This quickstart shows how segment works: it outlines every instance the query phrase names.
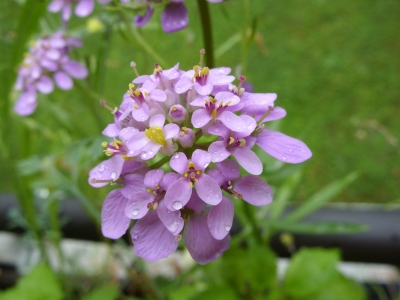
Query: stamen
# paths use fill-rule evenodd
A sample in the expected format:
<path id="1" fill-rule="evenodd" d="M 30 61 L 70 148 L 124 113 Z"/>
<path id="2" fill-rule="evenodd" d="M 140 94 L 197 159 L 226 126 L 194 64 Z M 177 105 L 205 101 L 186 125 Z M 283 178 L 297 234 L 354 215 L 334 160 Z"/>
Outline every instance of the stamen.
<path id="1" fill-rule="evenodd" d="M 155 66 L 153 73 L 154 74 L 158 74 L 156 73 L 162 72 L 162 70 L 161 66 L 157 63 L 156 62 L 154 66 Z"/>
<path id="2" fill-rule="evenodd" d="M 107 101 L 101 100 L 100 101 L 100 105 L 103 106 L 107 109 L 113 114 L 115 114 L 118 110 L 116 106 L 114 109 L 109 106 L 106 102 Z"/>
<path id="3" fill-rule="evenodd" d="M 188 165 L 188 169 L 190 170 L 193 169 L 194 171 L 195 167 L 195 164 L 192 162 L 191 161 Z"/>
<path id="4" fill-rule="evenodd" d="M 259 125 L 270 113 L 270 112 L 274 110 L 275 109 L 271 106 L 269 106 L 268 109 L 262 117 L 257 121 L 257 125 Z"/>
<path id="5" fill-rule="evenodd" d="M 205 53 L 206 53 L 204 49 L 201 49 L 200 52 L 200 60 L 199 64 L 202 68 L 203 64 L 204 58 Z"/>
<path id="6" fill-rule="evenodd" d="M 138 72 L 136 66 L 136 64 L 133 60 L 132 62 L 131 60 L 130 65 L 133 69 L 137 77 L 139 77 L 140 76 Z"/>

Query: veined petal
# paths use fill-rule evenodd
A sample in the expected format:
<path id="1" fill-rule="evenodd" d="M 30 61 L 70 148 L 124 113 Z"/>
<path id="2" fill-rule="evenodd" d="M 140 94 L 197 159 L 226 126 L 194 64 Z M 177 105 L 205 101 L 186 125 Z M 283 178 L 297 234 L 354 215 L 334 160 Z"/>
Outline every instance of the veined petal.
<path id="1" fill-rule="evenodd" d="M 106 185 L 110 182 L 96 183 L 91 182 L 93 179 L 98 180 L 114 180 L 118 179 L 121 173 L 124 164 L 124 160 L 121 155 L 114 155 L 109 159 L 101 163 L 91 170 L 89 174 L 89 184 L 94 187 L 101 187 Z"/>
<path id="2" fill-rule="evenodd" d="M 154 190 L 156 190 L 164 174 L 164 170 L 160 169 L 155 169 L 157 170 L 152 170 L 146 173 L 145 177 L 144 178 L 144 183 L 145 187 L 150 188 Z"/>
<path id="3" fill-rule="evenodd" d="M 165 201 L 161 201 L 158 206 L 157 211 L 158 216 L 161 221 L 170 232 L 175 236 L 181 232 L 184 226 L 184 221 L 181 217 L 181 213 L 179 210 L 175 211 L 170 211 L 166 206 L 164 202 Z"/>
<path id="4" fill-rule="evenodd" d="M 221 256 L 223 252 L 229 248 L 230 240 L 230 235 L 227 235 L 224 239 L 220 240 L 215 239 L 211 234 L 207 224 L 208 213 L 203 213 L 198 215 L 196 214 L 189 219 L 185 228 L 184 235 L 185 242 L 188 250 L 193 259 L 200 264 L 205 264 L 215 260 Z"/>
<path id="5" fill-rule="evenodd" d="M 140 219 L 142 218 L 148 213 L 149 209 L 147 206 L 150 202 L 154 200 L 155 196 L 154 194 L 149 193 L 145 191 L 140 191 L 142 192 L 138 192 L 131 195 L 125 207 L 124 212 L 127 217 L 131 219 Z"/>
<path id="6" fill-rule="evenodd" d="M 192 189 L 190 185 L 188 180 L 182 177 L 181 178 L 174 182 L 169 188 L 166 193 L 164 197 L 164 201 L 167 208 L 172 211 L 180 210 L 182 208 L 186 205 L 190 198 L 192 193 Z"/>
<path id="7" fill-rule="evenodd" d="M 136 193 L 141 191 L 145 191 L 144 182 L 144 178 L 142 175 L 136 174 L 128 174 L 123 176 L 125 183 L 121 191 L 122 194 L 125 198 L 130 199 L 132 195 Z"/>
<path id="8" fill-rule="evenodd" d="M 149 144 L 149 139 L 146 137 L 144 132 L 139 132 L 135 134 L 127 141 L 126 145 L 129 149 L 134 151 L 137 150 L 142 149 L 148 142 Z"/>
<path id="9" fill-rule="evenodd" d="M 223 161 L 231 155 L 231 153 L 226 149 L 225 142 L 223 141 L 216 141 L 211 144 L 208 149 L 208 152 L 211 153 L 212 157 L 212 162 L 219 162 Z"/>
<path id="10" fill-rule="evenodd" d="M 258 206 L 262 206 L 271 203 L 273 196 L 273 191 L 271 187 L 265 182 L 260 178 L 256 176 L 246 176 L 240 178 L 233 183 L 233 188 L 242 195 L 243 200 L 253 205 Z"/>
<path id="11" fill-rule="evenodd" d="M 198 179 L 198 180 L 195 185 L 198 195 L 202 200 L 208 204 L 212 205 L 216 205 L 219 204 L 222 198 L 222 192 L 220 187 L 216 181 L 206 174 L 203 173 Z"/>
<path id="12" fill-rule="evenodd" d="M 235 105 L 240 102 L 240 98 L 231 92 L 220 92 L 215 95 L 215 99 L 218 101 L 216 105 L 217 105 L 223 102 L 224 103 L 228 103 L 229 101 L 229 106 L 231 106 Z"/>
<path id="13" fill-rule="evenodd" d="M 188 15 L 186 7 L 183 3 L 171 3 L 166 6 L 161 16 L 161 21 L 163 30 L 167 33 L 171 33 L 185 28 L 188 26 Z"/>
<path id="14" fill-rule="evenodd" d="M 207 124 L 212 118 L 206 109 L 198 109 L 193 113 L 191 121 L 194 127 L 196 128 L 200 128 Z"/>
<path id="15" fill-rule="evenodd" d="M 224 195 L 222 199 L 218 205 L 212 206 L 209 212 L 208 217 L 208 221 L 207 221 L 210 232 L 215 239 L 221 240 L 227 236 L 232 226 L 234 214 L 234 208 L 233 204 L 231 200 Z"/>
<path id="16" fill-rule="evenodd" d="M 310 158 L 312 154 L 310 150 L 305 143 L 297 139 L 293 138 L 281 133 L 271 130 L 265 129 L 257 136 L 257 140 L 256 144 L 260 146 L 264 151 L 275 158 L 284 162 L 291 163 L 300 163 Z"/>
<path id="17" fill-rule="evenodd" d="M 120 238 L 124 234 L 128 228 L 130 223 L 130 219 L 125 216 L 125 208 L 127 200 L 121 193 L 121 189 L 117 189 L 110 192 L 106 197 L 105 201 L 103 205 L 101 214 L 102 226 L 102 231 L 103 235 L 109 238 L 116 239 Z"/>
<path id="18" fill-rule="evenodd" d="M 118 134 L 121 141 L 126 144 L 127 141 L 133 136 L 139 132 L 139 130 L 133 127 L 125 127 L 127 128 L 123 128 Z"/>
<path id="19" fill-rule="evenodd" d="M 208 175 L 213 179 L 214 179 L 219 186 L 221 186 L 226 182 L 225 177 L 219 169 L 215 167 L 211 168 L 212 169 L 207 170 L 207 175 Z"/>
<path id="20" fill-rule="evenodd" d="M 156 211 L 150 211 L 145 217 L 137 221 L 131 231 L 132 242 L 134 243 L 133 252 L 140 257 L 150 261 L 156 261 L 167 257 L 177 250 L 179 242 L 175 241 L 175 236 L 169 232 L 159 218 Z"/>
<path id="21" fill-rule="evenodd" d="M 145 103 L 144 103 L 138 108 L 134 108 L 132 111 L 132 115 L 135 120 L 141 122 L 145 121 L 149 118 L 150 112 L 148 105 Z"/>
<path id="22" fill-rule="evenodd" d="M 172 157 L 170 161 L 170 165 L 173 170 L 181 174 L 185 173 L 187 170 L 188 165 L 188 161 L 186 155 L 182 152 L 176 152 Z"/>
<path id="23" fill-rule="evenodd" d="M 208 132 L 211 134 L 223 137 L 223 138 L 227 138 L 231 132 L 225 125 L 221 124 L 216 124 L 218 125 L 213 125 L 208 128 Z"/>
<path id="24" fill-rule="evenodd" d="M 192 160 L 195 165 L 197 170 L 203 170 L 207 168 L 211 161 L 211 156 L 208 152 L 203 150 L 198 149 L 194 151 L 192 155 Z"/>
<path id="25" fill-rule="evenodd" d="M 237 159 L 239 163 L 245 170 L 251 174 L 255 175 L 259 175 L 262 173 L 263 167 L 262 163 L 256 154 L 248 148 L 246 147 L 236 147 L 231 150 L 233 156 Z"/>
<path id="26" fill-rule="evenodd" d="M 222 173 L 228 182 L 236 179 L 240 177 L 240 170 L 239 166 L 236 161 L 229 159 L 224 160 L 224 161 L 217 163 L 217 167 Z"/>

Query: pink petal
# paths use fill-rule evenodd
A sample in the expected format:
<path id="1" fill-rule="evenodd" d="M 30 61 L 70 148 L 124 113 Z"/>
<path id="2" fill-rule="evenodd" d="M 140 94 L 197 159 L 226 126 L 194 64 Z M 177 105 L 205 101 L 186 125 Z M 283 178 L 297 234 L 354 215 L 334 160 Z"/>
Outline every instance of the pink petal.
<path id="1" fill-rule="evenodd" d="M 157 184 L 158 186 L 164 174 L 164 170 L 160 169 L 155 169 L 157 170 L 152 170 L 146 173 L 145 177 L 144 178 L 144 183 L 145 187 L 150 188 L 154 190 L 157 190 Z"/>
<path id="2" fill-rule="evenodd" d="M 180 176 L 182 175 L 171 172 L 166 174 L 165 174 L 162 179 L 160 185 L 164 190 L 168 190 L 171 185 L 176 181 L 182 177 Z"/>
<path id="3" fill-rule="evenodd" d="M 209 212 L 208 217 L 208 227 L 213 237 L 218 240 L 221 240 L 227 236 L 232 226 L 234 214 L 234 208 L 233 204 L 231 200 L 225 196 L 223 196 L 222 201 L 218 205 L 212 206 Z"/>
<path id="4" fill-rule="evenodd" d="M 129 226 L 130 222 L 129 218 L 125 216 L 125 207 L 127 202 L 126 198 L 122 196 L 120 188 L 110 192 L 106 197 L 105 201 L 103 205 L 101 214 L 102 226 L 102 232 L 104 236 L 109 238 L 116 239 L 120 238 L 125 233 Z"/>
<path id="5" fill-rule="evenodd" d="M 194 151 L 192 155 L 192 160 L 195 165 L 197 170 L 203 170 L 207 168 L 211 161 L 211 156 L 208 152 L 203 150 L 198 149 Z"/>
<path id="6" fill-rule="evenodd" d="M 54 85 L 52 80 L 47 76 L 44 75 L 40 77 L 36 84 L 36 86 L 39 92 L 46 94 L 48 94 L 52 92 L 54 88 Z"/>
<path id="7" fill-rule="evenodd" d="M 222 192 L 220 187 L 216 181 L 206 174 L 203 173 L 198 179 L 198 180 L 195 185 L 198 195 L 202 200 L 208 204 L 212 205 L 216 205 L 219 204 L 222 198 Z"/>
<path id="8" fill-rule="evenodd" d="M 257 144 L 267 153 L 277 159 L 289 163 L 300 163 L 310 158 L 312 154 L 309 148 L 301 141 L 278 132 L 270 130 L 264 129 L 257 137 Z"/>
<path id="9" fill-rule="evenodd" d="M 181 94 L 184 93 L 190 89 L 194 84 L 190 78 L 186 76 L 182 76 L 176 84 L 175 87 L 175 91 L 177 94 Z"/>
<path id="10" fill-rule="evenodd" d="M 135 134 L 127 141 L 127 143 L 126 144 L 129 149 L 134 151 L 142 149 L 148 142 L 149 144 L 149 139 L 146 137 L 144 132 L 139 132 Z"/>
<path id="11" fill-rule="evenodd" d="M 228 159 L 218 163 L 217 164 L 218 169 L 222 172 L 227 181 L 231 181 L 236 179 L 240 177 L 240 170 L 239 166 L 234 160 Z"/>
<path id="12" fill-rule="evenodd" d="M 234 182 L 233 188 L 242 195 L 243 200 L 253 205 L 258 206 L 262 206 L 271 203 L 273 196 L 273 191 L 271 187 L 265 182 L 261 178 L 254 176 L 246 176 L 241 178 Z"/>
<path id="13" fill-rule="evenodd" d="M 232 151 L 232 155 L 237 159 L 239 163 L 245 170 L 251 174 L 256 175 L 258 175 L 262 173 L 263 167 L 262 163 L 256 154 L 248 148 L 246 147 L 235 147 Z"/>
<path id="14" fill-rule="evenodd" d="M 191 196 L 192 192 L 192 189 L 190 185 L 188 180 L 182 177 L 181 178 L 174 182 L 168 189 L 165 195 L 164 200 L 166 206 L 169 210 L 174 211 L 179 210 L 185 206 L 189 200 Z"/>
<path id="15" fill-rule="evenodd" d="M 163 30 L 167 33 L 174 32 L 186 28 L 188 25 L 188 16 L 186 6 L 182 3 L 171 3 L 166 6 L 161 16 L 161 21 Z"/>
<path id="16" fill-rule="evenodd" d="M 118 179 L 120 175 L 125 161 L 124 160 L 121 155 L 114 155 L 109 159 L 101 163 L 91 170 L 89 174 L 89 184 L 94 187 L 101 187 L 109 184 L 108 182 L 102 183 L 93 183 L 92 181 L 93 179 L 102 180 L 114 180 Z"/>
<path id="17" fill-rule="evenodd" d="M 80 63 L 75 61 L 69 61 L 63 65 L 64 69 L 70 76 L 71 76 L 75 78 L 82 79 L 87 77 L 88 73 L 88 71 L 86 67 Z"/>
<path id="18" fill-rule="evenodd" d="M 132 114 L 133 118 L 137 121 L 142 122 L 146 121 L 149 117 L 150 112 L 149 108 L 147 104 L 143 103 L 140 108 L 135 108 L 132 110 Z"/>
<path id="19" fill-rule="evenodd" d="M 262 122 L 264 122 L 276 120 L 280 119 L 286 116 L 287 113 L 286 112 L 283 108 L 279 107 L 274 107 L 273 111 L 271 111 L 268 115 Z"/>
<path id="20" fill-rule="evenodd" d="M 124 187 L 120 190 L 122 194 L 125 198 L 130 199 L 132 195 L 136 193 L 141 191 L 145 191 L 144 181 L 144 177 L 142 175 L 136 174 L 128 174 L 123 176 L 123 177 L 125 181 Z"/>
<path id="21" fill-rule="evenodd" d="M 209 100 L 209 96 L 208 95 L 206 96 L 200 96 L 195 99 L 189 103 L 191 104 L 189 105 L 201 107 L 205 107 L 205 102 Z"/>
<path id="22" fill-rule="evenodd" d="M 144 16 L 138 15 L 135 16 L 134 21 L 134 22 L 137 27 L 141 27 L 148 23 L 148 22 L 152 16 L 154 12 L 154 7 L 149 5 Z"/>
<path id="23" fill-rule="evenodd" d="M 68 90 L 72 88 L 73 86 L 73 81 L 65 72 L 59 71 L 54 74 L 54 79 L 58 87 L 63 90 Z"/>
<path id="24" fill-rule="evenodd" d="M 185 173 L 188 169 L 187 170 L 188 165 L 188 161 L 186 155 L 182 152 L 176 152 L 172 157 L 170 161 L 170 165 L 173 170 L 181 174 Z"/>
<path id="25" fill-rule="evenodd" d="M 238 132 L 242 132 L 246 130 L 247 130 L 247 125 L 243 120 L 243 119 L 232 112 L 226 110 L 221 113 L 217 118 L 219 120 L 228 128 L 233 131 Z"/>
<path id="26" fill-rule="evenodd" d="M 149 125 L 150 127 L 155 126 L 159 126 L 157 127 L 162 128 L 164 126 L 165 120 L 165 116 L 161 114 L 156 114 L 158 115 L 154 115 L 150 120 Z"/>
<path id="27" fill-rule="evenodd" d="M 185 208 L 187 208 L 191 210 L 196 213 L 198 213 L 202 212 L 205 208 L 207 204 L 203 201 L 199 197 L 197 192 L 195 188 L 192 193 L 188 203 L 185 206 Z"/>
<path id="28" fill-rule="evenodd" d="M 175 239 L 175 236 L 169 232 L 159 218 L 156 211 L 150 211 L 145 217 L 137 221 L 131 231 L 132 242 L 134 243 L 133 252 L 140 257 L 150 261 L 156 261 L 167 257 L 176 251 L 179 244 Z"/>
<path id="29" fill-rule="evenodd" d="M 179 210 L 175 211 L 172 211 L 168 210 L 164 202 L 165 201 L 161 201 L 157 209 L 157 213 L 160 220 L 171 233 L 176 236 L 177 235 L 181 232 L 184 226 L 184 221 L 181 217 L 181 213 Z"/>
<path id="30" fill-rule="evenodd" d="M 161 102 L 165 102 L 167 98 L 167 96 L 165 92 L 161 90 L 155 89 L 149 93 L 149 95 L 150 99 L 154 101 Z"/>
<path id="31" fill-rule="evenodd" d="M 61 0 L 53 0 L 49 5 L 47 9 L 48 9 L 48 11 L 55 13 L 60 11 L 62 9 L 63 5 L 63 1 Z"/>
<path id="32" fill-rule="evenodd" d="M 179 133 L 180 129 L 178 125 L 174 124 L 168 124 L 163 127 L 163 131 L 164 137 L 165 139 L 169 139 L 177 137 Z"/>
<path id="33" fill-rule="evenodd" d="M 210 115 L 207 111 L 206 109 L 198 109 L 193 113 L 191 121 L 194 127 L 196 128 L 200 128 L 207 124 L 211 119 L 212 119 Z"/>
<path id="34" fill-rule="evenodd" d="M 210 95 L 212 91 L 213 87 L 213 84 L 210 82 L 208 82 L 204 85 L 200 85 L 199 83 L 195 82 L 194 87 L 198 94 L 203 96 Z"/>
<path id="35" fill-rule="evenodd" d="M 229 106 L 232 106 L 240 102 L 240 98 L 232 93 L 233 92 L 220 92 L 215 95 L 215 99 L 218 100 L 218 104 L 223 103 L 221 102 L 225 103 L 229 102 Z"/>
<path id="36" fill-rule="evenodd" d="M 214 85 L 221 85 L 228 84 L 235 80 L 235 77 L 233 76 L 209 76 L 209 78 L 208 80 Z"/>
<path id="37" fill-rule="evenodd" d="M 85 17 L 92 13 L 92 12 L 94 8 L 94 0 L 80 0 L 75 9 L 75 14 L 80 17 Z"/>
<path id="38" fill-rule="evenodd" d="M 141 150 L 142 150 L 140 157 L 144 160 L 149 160 L 153 158 L 158 152 L 162 146 L 162 145 L 152 141 L 151 141 L 145 145 Z"/>
<path id="39" fill-rule="evenodd" d="M 62 20 L 66 21 L 70 19 L 72 13 L 71 4 L 69 3 L 65 3 L 63 7 L 61 12 L 62 16 Z"/>
<path id="40" fill-rule="evenodd" d="M 131 196 L 125 207 L 124 212 L 127 217 L 131 219 L 140 219 L 146 215 L 149 210 L 148 206 L 147 205 L 154 200 L 155 196 L 154 194 L 146 192 L 147 191 L 143 191 L 132 194 Z"/>
<path id="41" fill-rule="evenodd" d="M 223 141 L 216 141 L 211 144 L 208 149 L 208 152 L 211 153 L 212 157 L 212 162 L 219 162 L 223 161 L 231 155 L 231 153 L 226 149 L 225 142 Z"/>
<path id="42" fill-rule="evenodd" d="M 103 135 L 110 137 L 115 137 L 119 135 L 119 130 L 118 126 L 114 123 L 110 124 L 108 124 L 104 130 L 102 132 Z"/>
<path id="43" fill-rule="evenodd" d="M 220 240 L 215 239 L 211 234 L 207 224 L 207 212 L 199 215 L 195 214 L 189 219 L 185 228 L 184 235 L 185 242 L 188 250 L 193 259 L 200 264 L 205 264 L 215 260 L 221 256 L 223 252 L 229 248 L 230 240 L 230 235 L 227 235 L 224 239 Z"/>

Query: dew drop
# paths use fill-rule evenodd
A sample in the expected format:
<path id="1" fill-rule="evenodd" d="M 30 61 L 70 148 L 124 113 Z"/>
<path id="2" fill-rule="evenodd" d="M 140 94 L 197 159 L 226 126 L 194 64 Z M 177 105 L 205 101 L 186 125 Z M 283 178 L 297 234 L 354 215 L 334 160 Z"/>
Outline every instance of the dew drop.
<path id="1" fill-rule="evenodd" d="M 220 198 L 220 194 L 216 193 L 218 194 L 215 194 L 215 198 Z"/>
<path id="2" fill-rule="evenodd" d="M 179 154 L 177 154 L 173 157 L 177 159 L 179 158 Z"/>
<path id="3" fill-rule="evenodd" d="M 135 233 L 133 236 L 132 234 L 132 239 L 137 239 L 137 235 Z"/>
<path id="4" fill-rule="evenodd" d="M 290 149 L 289 148 L 289 152 L 292 152 L 294 150 Z"/>
<path id="5" fill-rule="evenodd" d="M 225 155 L 223 154 L 222 152 L 220 155 L 221 157 Z"/>
<path id="6" fill-rule="evenodd" d="M 144 121 L 145 119 L 145 117 L 142 117 L 141 120 Z"/>
<path id="7" fill-rule="evenodd" d="M 139 214 L 139 210 L 138 209 L 134 209 L 132 212 L 133 217 L 134 216 L 137 216 Z"/>
<path id="8" fill-rule="evenodd" d="M 149 151 L 149 155 L 153 155 L 154 152 L 151 150 Z"/>
<path id="9" fill-rule="evenodd" d="M 111 172 L 110 176 L 112 180 L 115 180 L 117 176 L 116 177 L 116 172 L 112 171 L 114 172 Z"/>
<path id="10" fill-rule="evenodd" d="M 286 156 L 282 156 L 282 159 L 285 160 L 288 158 Z"/>
<path id="11" fill-rule="evenodd" d="M 98 170 L 99 172 L 103 172 L 105 168 L 104 164 L 103 164 L 99 166 Z"/>
<path id="12" fill-rule="evenodd" d="M 226 224 L 224 228 L 226 231 L 230 231 L 231 227 L 232 226 L 227 225 Z"/>
<path id="13" fill-rule="evenodd" d="M 214 129 L 216 130 L 214 131 L 218 133 L 220 130 L 218 129 Z"/>
<path id="14" fill-rule="evenodd" d="M 208 163 L 205 163 L 203 166 L 204 170 L 206 167 L 207 169 Z"/>
<path id="15" fill-rule="evenodd" d="M 226 122 L 227 120 L 229 123 L 230 119 L 231 118 L 226 118 Z"/>
<path id="16" fill-rule="evenodd" d="M 141 155 L 142 158 L 146 158 L 147 157 L 147 153 L 145 152 L 144 151 Z"/>
<path id="17" fill-rule="evenodd" d="M 175 210 L 178 210 L 182 208 L 183 206 L 181 202 L 177 201 L 173 203 L 172 206 Z"/>
<path id="18" fill-rule="evenodd" d="M 130 150 L 129 153 L 130 154 L 132 154 L 133 156 L 134 152 L 134 151 Z"/>
<path id="19" fill-rule="evenodd" d="M 164 247 L 160 247 L 157 249 L 162 250 L 164 249 Z"/>
<path id="20" fill-rule="evenodd" d="M 206 159 L 209 160 L 210 160 L 210 156 L 207 156 Z"/>

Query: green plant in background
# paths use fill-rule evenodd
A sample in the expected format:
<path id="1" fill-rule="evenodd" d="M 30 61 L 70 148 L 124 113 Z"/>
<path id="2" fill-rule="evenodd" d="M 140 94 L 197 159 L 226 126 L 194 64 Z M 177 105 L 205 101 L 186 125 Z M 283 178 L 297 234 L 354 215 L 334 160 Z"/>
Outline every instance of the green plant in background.
<path id="1" fill-rule="evenodd" d="M 99 146 L 103 139 L 97 135 L 110 120 L 110 115 L 98 105 L 98 99 L 105 99 L 113 107 L 117 105 L 126 87 L 127 80 L 133 78 L 132 70 L 126 67 L 132 58 L 137 62 L 141 74 L 151 73 L 154 60 L 166 67 L 179 60 L 183 69 L 191 65 L 196 53 L 203 45 L 199 38 L 200 30 L 204 30 L 205 40 L 209 39 L 211 28 L 197 26 L 196 3 L 186 3 L 189 12 L 190 28 L 171 35 L 165 35 L 158 24 L 159 4 L 155 4 L 155 16 L 142 30 L 134 26 L 131 11 L 138 12 L 143 3 L 112 1 L 103 12 L 98 5 L 90 20 L 71 18 L 68 29 L 72 36 L 82 38 L 85 47 L 71 51 L 71 57 L 85 64 L 90 76 L 83 81 L 74 81 L 75 89 L 67 92 L 56 90 L 50 94 L 40 96 L 38 109 L 32 117 L 20 119 L 9 112 L 18 94 L 11 92 L 16 76 L 15 71 L 28 41 L 40 36 L 34 34 L 40 30 L 48 35 L 58 30 L 59 22 L 56 16 L 45 12 L 48 3 L 27 0 L 3 2 L 4 12 L 19 11 L 19 18 L 12 18 L 12 13 L 3 13 L 2 22 L 10 26 L 2 40 L 2 61 L 1 112 L 2 167 L 3 190 L 17 193 L 23 210 L 24 224 L 41 249 L 43 258 L 47 257 L 46 243 L 50 241 L 58 245 L 62 238 L 58 216 L 59 201 L 65 196 L 71 196 L 78 200 L 96 224 L 100 226 L 100 212 L 102 200 L 111 189 L 93 190 L 88 188 L 86 173 L 103 157 Z M 264 171 L 260 176 L 273 187 L 275 194 L 274 203 L 257 211 L 244 203 L 235 202 L 235 210 L 243 230 L 231 240 L 231 248 L 217 261 L 203 268 L 196 266 L 171 282 L 157 282 L 158 293 L 150 292 L 142 297 L 181 299 L 200 299 L 212 295 L 214 299 L 254 298 L 259 299 L 330 299 L 330 295 L 341 294 L 343 299 L 362 299 L 363 293 L 358 286 L 338 273 L 335 268 L 338 258 L 338 252 L 319 249 L 301 250 L 294 254 L 285 277 L 277 279 L 275 254 L 266 246 L 275 232 L 288 232 L 322 234 L 333 233 L 353 233 L 365 230 L 363 225 L 336 223 L 302 223 L 301 219 L 318 209 L 348 187 L 360 173 L 352 173 L 332 183 L 328 182 L 353 170 L 332 162 L 327 171 L 333 171 L 322 182 L 328 186 L 306 200 L 289 215 L 282 214 L 290 201 L 299 197 L 307 199 L 305 189 L 300 183 L 304 178 L 315 186 L 315 172 L 320 172 L 320 166 L 311 169 L 312 161 L 306 169 L 296 166 L 284 166 L 257 152 L 263 163 Z M 287 52 L 287 45 L 301 44 L 293 37 L 276 44 L 275 48 L 266 47 L 279 32 L 270 30 L 272 24 L 281 24 L 273 15 L 283 14 L 285 20 L 300 22 L 300 30 L 306 30 L 313 21 L 304 17 L 305 8 L 298 10 L 296 15 L 282 13 L 289 4 L 252 4 L 251 10 L 249 1 L 214 4 L 211 13 L 219 30 L 214 32 L 214 47 L 206 42 L 208 66 L 212 67 L 215 60 L 220 65 L 237 66 L 237 72 L 244 73 L 257 89 L 267 81 L 268 90 L 276 90 L 292 111 L 293 125 L 280 123 L 293 134 L 299 134 L 297 123 L 301 125 L 303 98 L 313 98 L 311 78 L 301 82 L 289 74 L 298 58 Z M 356 122 L 358 130 L 383 132 L 384 137 L 395 147 L 397 143 L 380 127 Z M 335 68 L 343 68 L 332 53 L 325 58 L 323 66 L 334 69 L 334 76 L 340 75 Z M 110 291 L 109 299 L 116 298 L 115 287 L 101 287 L 85 297 L 89 299 Z M 340 7 L 339 3 L 320 14 L 321 19 L 334 17 Z M 267 5 L 272 15 L 267 21 L 257 18 L 257 9 L 264 12 Z M 194 53 L 185 57 L 172 51 L 178 44 Z M 341 115 L 341 105 L 331 112 L 331 116 L 321 121 L 329 124 L 335 116 Z M 317 129 L 307 140 L 316 139 L 321 146 L 333 141 L 320 142 L 321 136 Z M 346 7 L 345 13 L 349 13 L 352 8 L 370 12 L 365 6 L 354 4 Z M 302 53 L 312 46 L 312 40 L 298 49 Z M 290 31 L 291 27 L 277 25 L 284 31 Z M 313 70 L 311 66 L 304 71 L 311 75 Z M 235 49 L 241 43 L 241 56 Z M 200 7 L 208 4 L 204 1 L 198 1 Z M 289 237 L 287 247 L 294 246 Z M 258 68 L 264 59 L 268 64 Z M 341 145 L 345 139 L 334 139 Z M 64 297 L 70 298 L 74 295 L 67 292 Z M 203 15 L 203 23 L 211 19 Z M 387 9 L 383 4 L 378 5 L 382 10 Z M 335 84 L 340 85 L 340 81 L 334 77 Z M 272 70 L 270 74 L 264 74 L 266 69 Z M 335 26 L 341 26 L 340 22 L 333 22 Z M 328 26 L 324 31 L 335 30 Z M 358 17 L 354 22 L 362 22 Z"/>

